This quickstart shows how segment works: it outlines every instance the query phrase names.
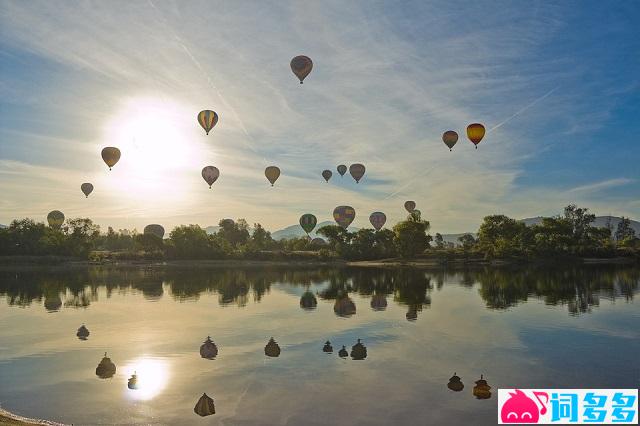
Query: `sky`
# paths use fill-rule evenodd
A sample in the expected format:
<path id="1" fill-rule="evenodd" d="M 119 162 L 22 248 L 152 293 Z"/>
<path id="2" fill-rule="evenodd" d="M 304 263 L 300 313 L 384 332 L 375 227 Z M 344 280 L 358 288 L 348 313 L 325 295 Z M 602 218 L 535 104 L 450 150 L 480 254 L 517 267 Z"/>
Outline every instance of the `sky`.
<path id="1" fill-rule="evenodd" d="M 351 205 L 356 209 L 355 227 L 367 226 L 370 212 L 385 211 L 389 225 L 405 218 L 404 201 L 414 200 L 435 233 L 474 232 L 487 214 L 504 214 L 517 218 L 558 215 L 566 204 L 576 203 L 599 215 L 623 215 L 640 220 L 640 118 L 640 1 L 325 1 L 321 2 L 283 1 L 0 1 L 0 224 L 25 216 L 44 221 L 49 210 L 60 209 L 68 217 L 90 217 L 102 227 L 141 229 L 148 223 L 159 223 L 169 230 L 178 224 L 216 225 L 222 218 L 245 218 L 250 224 L 258 222 L 273 230 L 297 223 L 301 213 L 314 213 L 320 221 L 331 219 L 334 206 Z M 302 86 L 290 70 L 290 58 L 302 54 L 311 57 L 315 67 Z M 335 171 L 337 164 L 364 163 L 368 170 L 359 184 Z M 196 114 L 202 109 L 214 109 L 221 119 L 207 137 L 196 121 Z M 467 124 L 483 122 L 488 132 L 476 151 L 464 135 Z M 110 172 L 99 155 L 104 146 L 119 146 L 123 158 Z M 222 175 L 210 191 L 199 172 L 207 164 L 217 166 Z M 456 130 L 461 138 L 451 153 L 440 138 L 445 130 Z M 283 174 L 272 188 L 264 176 L 265 166 L 278 165 Z M 96 190 L 87 198 L 79 191 L 81 182 L 92 182 Z M 324 168 L 335 172 L 327 184 L 320 175 Z"/>

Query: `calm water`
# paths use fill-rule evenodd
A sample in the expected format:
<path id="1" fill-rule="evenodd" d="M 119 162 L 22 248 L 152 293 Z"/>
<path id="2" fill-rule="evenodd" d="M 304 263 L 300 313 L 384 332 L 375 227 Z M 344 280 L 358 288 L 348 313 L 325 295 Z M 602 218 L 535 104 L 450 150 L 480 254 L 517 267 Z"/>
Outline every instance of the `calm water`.
<path id="1" fill-rule="evenodd" d="M 149 423 L 172 424 L 376 424 L 495 425 L 498 387 L 585 388 L 638 388 L 640 381 L 640 268 L 594 266 L 570 269 L 537 268 L 423 271 L 412 270 L 255 268 L 251 269 L 85 269 L 0 269 L 0 401 L 2 407 L 21 414 L 78 424 Z M 192 411 L 203 391 L 215 400 L 216 415 L 201 418 Z M 366 360 L 341 359 L 337 353 L 343 344 L 350 350 L 359 338 L 367 348 Z M 105 351 L 118 368 L 111 379 L 99 379 L 94 372 Z M 472 394 L 473 385 L 483 373 L 494 393 L 490 400 L 477 400 Z M 198 348 L 209 334 L 220 350 L 215 360 L 201 359 Z M 272 335 L 282 350 L 278 358 L 266 358 L 263 348 Z M 308 289 L 318 299 L 316 309 L 301 309 L 300 299 Z M 463 379 L 464 391 L 452 392 L 446 385 L 454 371 Z M 135 370 L 139 374 L 139 390 L 128 390 L 126 381 Z M 87 341 L 76 338 L 76 331 L 83 322 L 91 332 Z M 324 341 L 331 340 L 334 353 L 322 352 Z M 347 296 L 355 305 L 356 313 L 349 316 Z"/>

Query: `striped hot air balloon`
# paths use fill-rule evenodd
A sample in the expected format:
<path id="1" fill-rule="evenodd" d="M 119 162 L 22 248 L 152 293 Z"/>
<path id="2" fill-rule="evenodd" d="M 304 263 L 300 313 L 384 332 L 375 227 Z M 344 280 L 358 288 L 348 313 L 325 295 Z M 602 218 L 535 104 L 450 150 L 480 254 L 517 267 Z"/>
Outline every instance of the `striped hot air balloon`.
<path id="1" fill-rule="evenodd" d="M 211 110 L 203 110 L 198 114 L 197 118 L 199 123 L 205 131 L 207 135 L 218 122 L 218 116 L 216 112 Z"/>
<path id="2" fill-rule="evenodd" d="M 300 225 L 304 231 L 308 234 L 313 231 L 317 223 L 317 217 L 312 214 L 307 213 L 302 215 L 299 220 Z"/>

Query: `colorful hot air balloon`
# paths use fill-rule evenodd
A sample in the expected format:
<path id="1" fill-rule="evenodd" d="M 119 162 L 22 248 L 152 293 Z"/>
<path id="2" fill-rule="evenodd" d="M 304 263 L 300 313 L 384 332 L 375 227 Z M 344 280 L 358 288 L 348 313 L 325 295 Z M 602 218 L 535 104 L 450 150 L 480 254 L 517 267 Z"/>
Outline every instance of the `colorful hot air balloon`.
<path id="1" fill-rule="evenodd" d="M 303 81 L 306 77 L 311 71 L 313 67 L 313 62 L 309 57 L 302 55 L 292 58 L 290 65 L 293 72 L 299 79 L 301 84 L 303 84 Z"/>
<path id="2" fill-rule="evenodd" d="M 443 142 L 449 147 L 450 151 L 452 150 L 453 146 L 457 143 L 458 139 L 458 134 L 454 131 L 451 130 L 444 132 L 442 138 Z"/>
<path id="3" fill-rule="evenodd" d="M 161 239 L 164 237 L 165 231 L 163 227 L 161 225 L 157 224 L 150 224 L 146 226 L 145 227 L 143 233 L 146 235 L 154 235 Z"/>
<path id="4" fill-rule="evenodd" d="M 121 154 L 120 150 L 115 147 L 106 147 L 102 149 L 101 155 L 103 160 L 109 168 L 109 170 L 119 161 Z"/>
<path id="5" fill-rule="evenodd" d="M 322 173 L 323 178 L 324 178 L 327 183 L 332 176 L 332 172 L 329 170 L 323 170 Z"/>
<path id="6" fill-rule="evenodd" d="M 92 192 L 94 188 L 92 184 L 90 183 L 82 183 L 81 186 L 81 190 L 88 199 L 88 195 Z"/>
<path id="7" fill-rule="evenodd" d="M 475 144 L 477 150 L 477 146 L 483 138 L 485 134 L 485 128 L 482 124 L 478 123 L 471 123 L 467 128 L 467 135 L 470 141 Z"/>
<path id="8" fill-rule="evenodd" d="M 333 214 L 334 219 L 338 225 L 346 229 L 352 223 L 355 218 L 356 213 L 354 208 L 349 206 L 339 206 L 334 209 Z"/>
<path id="9" fill-rule="evenodd" d="M 300 225 L 304 231 L 308 234 L 313 231 L 317 223 L 317 218 L 312 214 L 305 214 L 300 217 L 299 221 Z"/>
<path id="10" fill-rule="evenodd" d="M 347 166 L 345 165 L 338 165 L 337 168 L 338 173 L 343 177 L 347 170 Z"/>
<path id="11" fill-rule="evenodd" d="M 406 201 L 404 204 L 405 209 L 410 213 L 414 211 L 416 207 L 416 205 L 415 201 Z"/>
<path id="12" fill-rule="evenodd" d="M 64 223 L 65 217 L 63 213 L 57 210 L 52 210 L 47 216 L 47 220 L 50 227 L 55 229 L 59 229 L 62 225 Z"/>
<path id="13" fill-rule="evenodd" d="M 202 170 L 201 174 L 203 178 L 209 186 L 210 190 L 212 185 L 219 177 L 220 173 L 218 169 L 214 166 L 207 166 L 202 169 Z"/>
<path id="14" fill-rule="evenodd" d="M 280 170 L 278 167 L 274 166 L 270 166 L 265 169 L 265 175 L 271 184 L 272 187 L 280 175 Z"/>
<path id="15" fill-rule="evenodd" d="M 363 164 L 355 163 L 357 164 L 353 164 L 349 167 L 349 171 L 353 178 L 355 179 L 356 183 L 359 183 L 360 179 L 364 176 L 366 170 L 364 165 Z"/>
<path id="16" fill-rule="evenodd" d="M 378 231 L 383 227 L 386 222 L 386 215 L 382 212 L 375 212 L 370 215 L 370 216 L 369 220 L 373 227 Z"/>
<path id="17" fill-rule="evenodd" d="M 197 117 L 198 121 L 201 126 L 205 131 L 207 136 L 211 129 L 218 123 L 218 116 L 216 112 L 211 110 L 204 110 L 199 112 Z"/>

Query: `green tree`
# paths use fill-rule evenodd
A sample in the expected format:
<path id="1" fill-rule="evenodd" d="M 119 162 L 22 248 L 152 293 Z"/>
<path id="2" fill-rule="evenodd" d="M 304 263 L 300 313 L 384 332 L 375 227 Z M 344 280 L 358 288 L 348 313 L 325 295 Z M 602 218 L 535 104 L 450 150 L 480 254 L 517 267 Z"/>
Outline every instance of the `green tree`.
<path id="1" fill-rule="evenodd" d="M 427 235 L 430 225 L 428 221 L 421 220 L 419 213 L 412 213 L 406 221 L 399 222 L 393 227 L 394 237 L 394 244 L 399 255 L 404 258 L 410 258 L 422 253 L 429 247 L 431 236 Z"/>
<path id="2" fill-rule="evenodd" d="M 436 246 L 435 248 L 439 250 L 445 249 L 444 248 L 445 246 L 443 237 L 440 233 L 436 233 L 435 236 L 434 242 Z"/>
<path id="3" fill-rule="evenodd" d="M 615 237 L 616 241 L 622 241 L 628 239 L 633 239 L 635 236 L 635 230 L 631 226 L 630 219 L 623 216 L 618 224 L 615 233 Z"/>
<path id="4" fill-rule="evenodd" d="M 533 240 L 533 235 L 531 231 L 524 223 L 508 217 L 504 215 L 491 215 L 485 217 L 478 231 L 477 249 L 484 254 L 486 258 L 500 257 L 526 254 Z"/>
<path id="5" fill-rule="evenodd" d="M 476 243 L 476 239 L 471 234 L 467 233 L 466 233 L 461 236 L 458 239 L 463 249 L 465 256 L 473 249 Z"/>

